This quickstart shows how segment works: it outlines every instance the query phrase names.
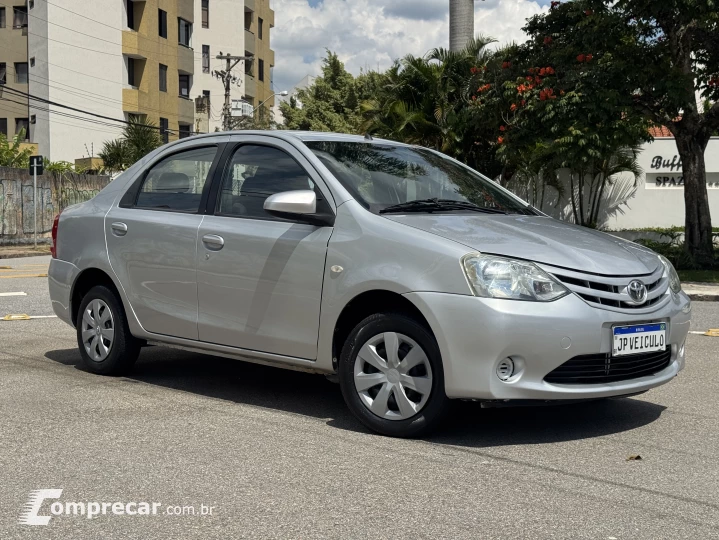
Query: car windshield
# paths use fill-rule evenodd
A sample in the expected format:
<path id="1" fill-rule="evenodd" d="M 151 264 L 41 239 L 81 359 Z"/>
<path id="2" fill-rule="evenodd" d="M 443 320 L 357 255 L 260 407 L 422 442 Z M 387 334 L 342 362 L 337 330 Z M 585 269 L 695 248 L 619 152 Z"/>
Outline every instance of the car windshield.
<path id="1" fill-rule="evenodd" d="M 536 214 L 531 208 L 509 194 L 488 178 L 437 153 L 423 148 L 377 143 L 322 141 L 305 141 L 306 145 L 356 199 L 372 212 L 379 213 L 402 212 L 467 212 Z"/>

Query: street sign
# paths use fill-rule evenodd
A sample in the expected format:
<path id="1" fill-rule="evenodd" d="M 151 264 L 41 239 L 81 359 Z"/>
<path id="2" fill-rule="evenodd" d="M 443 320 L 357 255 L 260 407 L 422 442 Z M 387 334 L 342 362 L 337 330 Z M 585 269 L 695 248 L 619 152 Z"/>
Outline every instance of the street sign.
<path id="1" fill-rule="evenodd" d="M 30 156 L 29 172 L 30 174 L 43 175 L 44 168 L 43 156 Z"/>

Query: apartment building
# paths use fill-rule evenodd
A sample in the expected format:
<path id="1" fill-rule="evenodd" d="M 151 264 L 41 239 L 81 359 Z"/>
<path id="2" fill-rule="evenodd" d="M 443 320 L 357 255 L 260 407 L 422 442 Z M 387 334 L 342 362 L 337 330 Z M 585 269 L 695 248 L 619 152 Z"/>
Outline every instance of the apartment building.
<path id="1" fill-rule="evenodd" d="M 213 131 L 221 126 L 221 114 L 224 101 L 224 85 L 212 72 L 225 66 L 216 57 L 219 53 L 250 56 L 257 60 L 235 67 L 236 85 L 232 89 L 232 97 L 258 104 L 272 95 L 271 74 L 274 58 L 269 42 L 270 29 L 274 24 L 274 15 L 267 0 L 95 0 L 81 3 L 73 0 L 1 0 L 0 5 L 0 82 L 0 130 L 11 135 L 27 126 L 28 139 L 38 144 L 40 153 L 55 161 L 96 156 L 105 142 L 121 136 L 123 125 L 114 120 L 146 119 L 154 123 L 167 142 L 200 131 Z M 210 122 L 198 122 L 195 99 L 204 96 L 210 99 Z"/>
<path id="2" fill-rule="evenodd" d="M 270 45 L 270 32 L 274 25 L 274 12 L 270 7 L 270 0 L 244 0 L 245 20 L 245 55 L 253 59 L 253 62 L 245 62 L 245 76 L 243 92 L 243 99 L 255 108 L 263 104 L 256 114 L 264 114 L 274 106 L 274 91 L 272 85 L 272 73 L 275 63 L 274 53 Z"/>
<path id="3" fill-rule="evenodd" d="M 10 138 L 24 130 L 26 139 L 29 139 L 29 105 L 27 95 L 29 90 L 28 79 L 28 41 L 27 8 L 24 0 L 5 0 L 0 6 L 0 132 Z M 6 89 L 19 91 L 18 93 L 2 92 Z"/>
<path id="4" fill-rule="evenodd" d="M 220 78 L 215 75 L 216 71 L 225 69 L 225 62 L 215 58 L 220 54 L 239 56 L 244 55 L 245 45 L 245 34 L 242 30 L 244 23 L 244 8 L 242 0 L 194 0 L 196 18 L 194 28 L 194 36 L 195 50 L 201 53 L 195 57 L 195 71 L 193 89 L 193 97 L 206 97 L 206 105 L 197 104 L 195 128 L 195 132 L 212 132 L 222 128 L 222 111 L 224 104 L 224 84 Z M 232 97 L 241 97 L 242 88 L 242 64 L 235 68 L 238 77 L 232 88 Z"/>

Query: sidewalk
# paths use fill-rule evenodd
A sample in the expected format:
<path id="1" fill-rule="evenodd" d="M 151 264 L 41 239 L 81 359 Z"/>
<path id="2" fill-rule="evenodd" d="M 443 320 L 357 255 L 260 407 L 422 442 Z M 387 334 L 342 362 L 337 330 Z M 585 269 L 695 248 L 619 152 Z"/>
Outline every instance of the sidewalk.
<path id="1" fill-rule="evenodd" d="M 682 287 L 685 292 L 692 300 L 699 301 L 719 301 L 719 283 L 707 283 L 683 282 Z"/>
<path id="2" fill-rule="evenodd" d="M 50 244 L 47 243 L 38 244 L 37 250 L 31 245 L 0 246 L 0 259 L 8 259 L 33 256 L 48 255 L 50 254 Z"/>

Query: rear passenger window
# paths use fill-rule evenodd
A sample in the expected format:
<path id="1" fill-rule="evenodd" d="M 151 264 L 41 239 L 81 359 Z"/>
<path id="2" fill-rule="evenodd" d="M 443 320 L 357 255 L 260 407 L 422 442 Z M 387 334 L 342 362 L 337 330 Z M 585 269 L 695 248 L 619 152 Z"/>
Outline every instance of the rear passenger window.
<path id="1" fill-rule="evenodd" d="M 315 186 L 306 171 L 289 155 L 283 151 L 275 148 L 255 145 L 244 145 L 235 151 L 229 166 L 225 171 L 220 197 L 218 214 L 251 218 L 278 219 L 266 213 L 263 208 L 265 199 L 275 193 L 297 190 L 314 190 Z"/>
<path id="2" fill-rule="evenodd" d="M 213 146 L 185 151 L 174 154 L 156 164 L 148 173 L 144 181 L 137 199 L 136 206 L 143 208 L 151 208 L 190 212 L 198 212 L 203 190 L 213 161 L 217 152 L 217 148 Z"/>

